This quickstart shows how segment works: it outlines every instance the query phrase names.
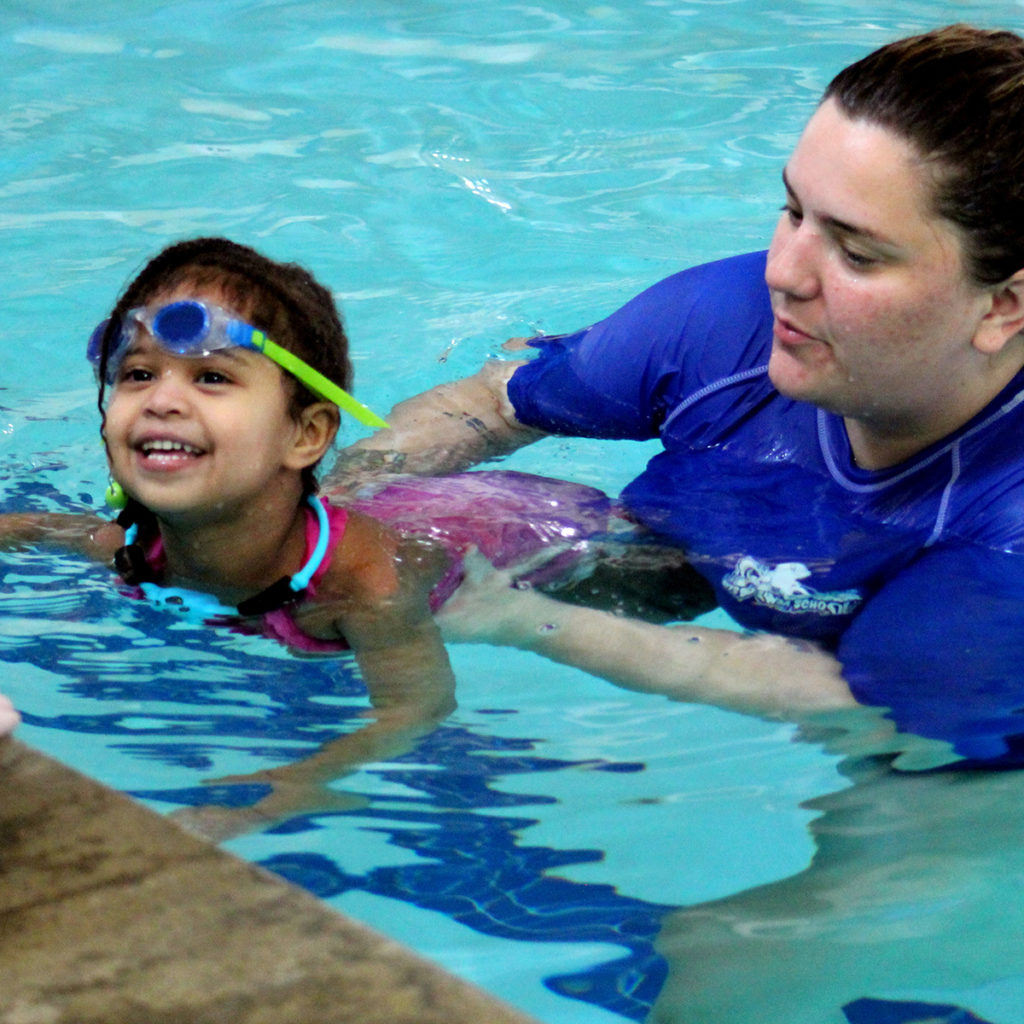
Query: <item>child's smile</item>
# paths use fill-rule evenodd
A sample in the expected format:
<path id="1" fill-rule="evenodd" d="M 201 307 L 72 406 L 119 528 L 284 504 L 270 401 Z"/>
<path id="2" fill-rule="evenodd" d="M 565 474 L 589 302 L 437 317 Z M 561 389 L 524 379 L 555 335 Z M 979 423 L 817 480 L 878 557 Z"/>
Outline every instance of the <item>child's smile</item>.
<path id="1" fill-rule="evenodd" d="M 195 445 L 169 438 L 152 438 L 136 443 L 136 450 L 146 462 L 148 468 L 153 469 L 167 468 L 174 469 L 204 455 L 204 451 Z"/>

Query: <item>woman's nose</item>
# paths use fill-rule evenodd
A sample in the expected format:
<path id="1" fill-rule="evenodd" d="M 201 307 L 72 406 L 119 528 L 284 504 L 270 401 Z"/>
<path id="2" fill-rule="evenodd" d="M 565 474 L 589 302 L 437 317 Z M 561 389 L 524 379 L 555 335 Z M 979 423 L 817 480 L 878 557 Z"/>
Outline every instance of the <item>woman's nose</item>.
<path id="1" fill-rule="evenodd" d="M 810 299 L 816 295 L 820 284 L 818 269 L 820 257 L 820 239 L 803 222 L 793 223 L 788 213 L 784 211 L 774 234 L 768 255 L 765 277 L 769 289 L 774 292 L 782 293 L 795 299 Z"/>

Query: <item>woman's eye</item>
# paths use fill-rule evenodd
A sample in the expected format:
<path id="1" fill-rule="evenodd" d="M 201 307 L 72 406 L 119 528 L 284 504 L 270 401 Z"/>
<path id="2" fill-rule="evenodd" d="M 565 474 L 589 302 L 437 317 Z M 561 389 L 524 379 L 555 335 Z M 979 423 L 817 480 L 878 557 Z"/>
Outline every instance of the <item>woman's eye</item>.
<path id="1" fill-rule="evenodd" d="M 781 210 L 787 217 L 792 224 L 799 224 L 802 220 L 802 213 L 798 208 L 788 203 L 782 206 Z"/>
<path id="2" fill-rule="evenodd" d="M 850 266 L 856 269 L 867 269 L 873 266 L 877 263 L 876 259 L 859 252 L 850 249 L 842 248 L 843 257 Z"/>

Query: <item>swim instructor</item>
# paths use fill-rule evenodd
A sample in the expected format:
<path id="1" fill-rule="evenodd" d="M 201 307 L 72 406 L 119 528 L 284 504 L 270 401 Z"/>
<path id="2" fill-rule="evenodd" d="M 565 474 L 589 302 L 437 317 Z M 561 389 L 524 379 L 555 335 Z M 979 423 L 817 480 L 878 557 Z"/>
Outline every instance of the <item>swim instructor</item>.
<path id="1" fill-rule="evenodd" d="M 492 362 L 476 375 L 401 403 L 388 417 L 391 427 L 358 444 L 346 457 L 418 473 L 447 472 L 509 451 L 547 434 L 661 440 L 664 447 L 622 497 L 636 519 L 682 548 L 747 635 L 684 626 L 662 627 L 553 602 L 536 593 L 470 608 L 452 638 L 515 644 L 585 668 L 623 685 L 770 715 L 790 715 L 859 703 L 887 708 L 901 730 L 946 741 L 968 762 L 1024 764 L 1024 263 L 1024 41 L 1015 34 L 956 25 L 891 43 L 842 71 L 830 84 L 783 171 L 785 203 L 769 250 L 698 267 L 661 281 L 601 322 L 571 335 L 531 340 L 538 356 L 527 363 Z"/>

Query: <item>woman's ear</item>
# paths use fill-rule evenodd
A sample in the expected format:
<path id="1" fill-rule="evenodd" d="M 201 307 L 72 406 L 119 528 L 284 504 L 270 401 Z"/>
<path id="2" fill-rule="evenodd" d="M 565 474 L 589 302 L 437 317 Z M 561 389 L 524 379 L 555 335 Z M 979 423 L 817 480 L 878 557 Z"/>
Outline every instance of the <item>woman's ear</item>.
<path id="1" fill-rule="evenodd" d="M 318 402 L 304 407 L 300 412 L 296 422 L 295 442 L 292 447 L 289 462 L 291 468 L 302 469 L 315 464 L 324 456 L 334 441 L 339 428 L 339 411 L 337 406 L 330 402 Z"/>
<path id="2" fill-rule="evenodd" d="M 991 288 L 991 307 L 982 319 L 975 336 L 974 345 L 978 350 L 987 355 L 995 355 L 1002 351 L 1009 341 L 1024 330 L 1024 268 L 1005 281 Z"/>

